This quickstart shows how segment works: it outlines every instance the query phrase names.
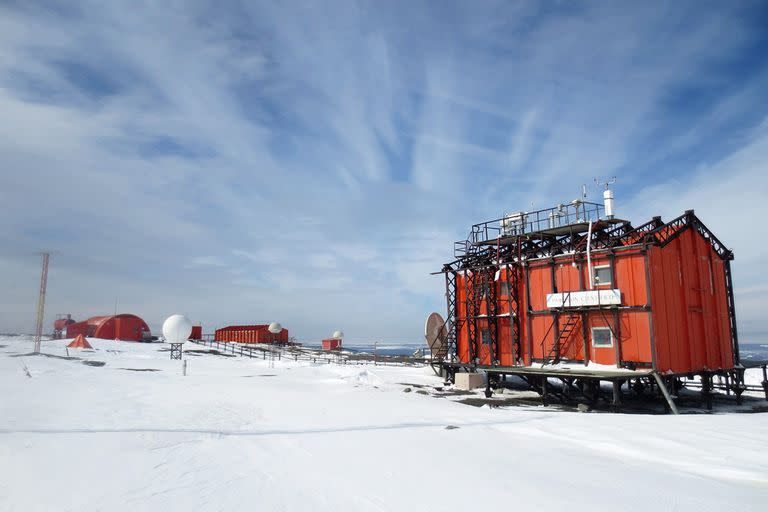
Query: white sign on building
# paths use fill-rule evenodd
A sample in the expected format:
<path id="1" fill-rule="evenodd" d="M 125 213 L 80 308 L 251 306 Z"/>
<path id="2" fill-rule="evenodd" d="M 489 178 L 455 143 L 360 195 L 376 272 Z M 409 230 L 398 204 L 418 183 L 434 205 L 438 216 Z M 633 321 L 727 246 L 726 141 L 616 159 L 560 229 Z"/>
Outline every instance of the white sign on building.
<path id="1" fill-rule="evenodd" d="M 563 308 L 576 307 L 621 305 L 621 293 L 619 289 L 607 289 L 605 290 L 598 290 L 576 291 L 560 293 L 547 294 L 546 301 L 548 308 Z"/>

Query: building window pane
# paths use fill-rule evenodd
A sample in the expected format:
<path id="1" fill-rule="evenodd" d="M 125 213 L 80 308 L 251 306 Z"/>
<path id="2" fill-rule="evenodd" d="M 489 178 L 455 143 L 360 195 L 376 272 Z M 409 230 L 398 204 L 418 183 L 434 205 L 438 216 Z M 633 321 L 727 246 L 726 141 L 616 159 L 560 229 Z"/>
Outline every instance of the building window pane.
<path id="1" fill-rule="evenodd" d="M 601 286 L 606 285 L 612 284 L 612 271 L 610 266 L 598 266 L 593 268 L 594 272 L 595 285 Z"/>
<path id="2" fill-rule="evenodd" d="M 602 347 L 613 347 L 613 336 L 610 328 L 606 327 L 593 327 L 591 331 L 592 333 L 592 343 L 593 347 L 601 348 Z"/>
<path id="3" fill-rule="evenodd" d="M 506 281 L 502 281 L 500 287 L 500 295 L 503 296 L 508 296 L 509 294 L 509 285 Z"/>
<path id="4" fill-rule="evenodd" d="M 482 329 L 481 334 L 482 339 L 482 343 L 486 345 L 490 345 L 491 343 L 491 337 L 489 329 Z"/>

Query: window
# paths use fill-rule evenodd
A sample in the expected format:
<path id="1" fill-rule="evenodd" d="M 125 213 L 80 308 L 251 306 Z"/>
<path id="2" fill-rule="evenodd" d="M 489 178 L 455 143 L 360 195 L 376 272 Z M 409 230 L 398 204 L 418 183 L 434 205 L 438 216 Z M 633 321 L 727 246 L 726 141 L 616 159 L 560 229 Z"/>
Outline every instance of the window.
<path id="1" fill-rule="evenodd" d="M 489 329 L 482 329 L 481 334 L 482 344 L 489 345 L 491 344 L 491 337 Z"/>
<path id="2" fill-rule="evenodd" d="M 592 337 L 592 346 L 596 348 L 613 347 L 613 336 L 610 328 L 606 327 L 594 327 L 591 329 Z"/>
<path id="3" fill-rule="evenodd" d="M 485 282 L 483 282 L 480 287 L 480 297 L 484 299 L 484 298 L 488 298 L 490 294 L 490 287 L 489 283 Z"/>
<path id="4" fill-rule="evenodd" d="M 612 284 L 612 270 L 610 265 L 605 265 L 601 266 L 596 266 L 593 268 L 594 280 L 594 284 L 597 286 L 604 286 Z"/>
<path id="5" fill-rule="evenodd" d="M 500 295 L 503 296 L 508 296 L 509 294 L 509 283 L 506 281 L 502 281 L 500 287 Z"/>

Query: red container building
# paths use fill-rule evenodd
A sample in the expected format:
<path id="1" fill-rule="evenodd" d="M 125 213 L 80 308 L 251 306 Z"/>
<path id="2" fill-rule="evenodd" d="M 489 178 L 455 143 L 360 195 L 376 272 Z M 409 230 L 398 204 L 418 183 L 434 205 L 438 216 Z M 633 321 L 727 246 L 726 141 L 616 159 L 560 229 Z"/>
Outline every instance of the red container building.
<path id="1" fill-rule="evenodd" d="M 194 325 L 196 326 L 192 326 L 192 329 L 189 338 L 191 340 L 202 340 L 202 326 L 200 325 Z"/>
<path id="2" fill-rule="evenodd" d="M 59 314 L 54 322 L 53 339 L 61 339 L 66 331 L 67 326 L 77 322 L 71 318 L 71 314 Z"/>
<path id="3" fill-rule="evenodd" d="M 338 338 L 331 338 L 322 340 L 322 348 L 324 351 L 341 350 L 342 346 L 342 340 Z"/>
<path id="4" fill-rule="evenodd" d="M 455 261 L 444 265 L 448 311 L 448 340 L 433 351 L 433 359 L 452 377 L 456 371 L 486 370 L 489 374 L 487 394 L 494 380 L 506 374 L 521 376 L 546 396 L 549 377 L 571 384 L 575 378 L 598 386 L 603 379 L 614 383 L 614 399 L 619 401 L 622 384 L 678 386 L 682 377 L 700 374 L 705 394 L 710 393 L 713 375 L 723 376 L 739 400 L 743 387 L 743 369 L 740 365 L 730 265 L 733 255 L 691 210 L 667 224 L 657 217 L 639 226 L 605 215 L 601 204 L 576 201 L 550 209 L 519 213 L 473 226 L 468 240 L 455 243 Z"/>
<path id="5" fill-rule="evenodd" d="M 117 339 L 127 341 L 141 341 L 151 338 L 151 333 L 149 327 L 145 321 L 136 315 L 128 314 L 118 314 L 120 315 L 92 317 L 85 321 L 70 324 L 66 326 L 66 334 L 67 338 L 73 338 L 80 334 L 86 337 L 90 337 L 106 339 Z"/>
<path id="6" fill-rule="evenodd" d="M 271 333 L 268 329 L 269 326 L 265 324 L 251 325 L 228 326 L 215 330 L 214 340 L 222 342 L 255 343 L 289 343 L 288 329 L 283 328 L 280 333 Z"/>

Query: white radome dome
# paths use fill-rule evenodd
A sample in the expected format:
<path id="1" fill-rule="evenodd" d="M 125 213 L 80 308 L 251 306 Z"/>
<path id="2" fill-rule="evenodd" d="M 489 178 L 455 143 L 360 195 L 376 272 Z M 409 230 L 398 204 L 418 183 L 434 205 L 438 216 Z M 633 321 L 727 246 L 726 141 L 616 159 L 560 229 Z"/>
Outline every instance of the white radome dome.
<path id="1" fill-rule="evenodd" d="M 342 331 L 338 330 L 337 330 L 333 332 L 332 338 L 335 339 L 342 339 L 344 335 Z"/>
<path id="2" fill-rule="evenodd" d="M 282 331 L 282 327 L 280 323 L 276 322 L 271 322 L 268 327 L 268 331 L 271 333 L 276 334 L 280 333 Z"/>
<path id="3" fill-rule="evenodd" d="M 176 314 L 167 318 L 163 324 L 162 331 L 166 342 L 171 343 L 182 343 L 186 342 L 191 334 L 192 328 L 192 322 L 186 317 L 180 314 Z"/>

